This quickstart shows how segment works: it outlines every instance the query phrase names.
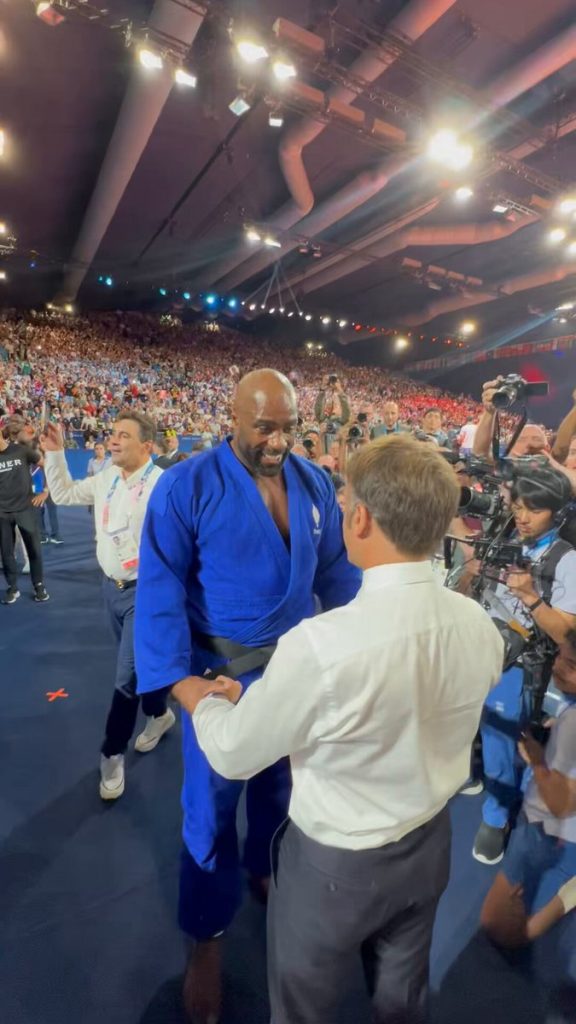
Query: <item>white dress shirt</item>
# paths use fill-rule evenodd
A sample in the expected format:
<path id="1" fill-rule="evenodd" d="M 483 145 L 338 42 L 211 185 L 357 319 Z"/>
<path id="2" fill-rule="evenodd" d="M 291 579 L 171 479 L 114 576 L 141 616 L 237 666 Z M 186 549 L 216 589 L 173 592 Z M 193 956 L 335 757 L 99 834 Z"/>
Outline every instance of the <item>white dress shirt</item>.
<path id="1" fill-rule="evenodd" d="M 502 674 L 503 641 L 486 612 L 470 599 L 439 586 L 428 561 L 381 566 L 366 571 L 358 596 L 347 605 L 301 623 L 283 637 L 263 677 L 251 685 L 236 707 L 221 698 L 204 698 L 192 716 L 200 745 L 214 769 L 227 778 L 247 779 L 284 756 L 290 754 L 293 779 L 290 818 L 311 838 L 326 845 L 352 849 L 374 848 L 397 840 L 434 817 L 463 785 L 469 774 L 471 749 L 485 698 Z"/>
<path id="2" fill-rule="evenodd" d="M 162 474 L 162 470 L 155 466 L 149 471 L 151 460 L 125 480 L 120 469 L 110 463 L 97 475 L 73 482 L 68 470 L 64 451 L 53 452 L 47 451 L 45 455 L 45 471 L 50 494 L 57 505 L 94 505 L 97 546 L 97 559 L 105 575 L 114 579 L 127 581 L 137 579 L 137 566 L 130 569 L 123 568 L 118 548 L 113 539 L 115 532 L 128 528 L 137 546 L 139 546 L 148 499 L 155 484 Z M 109 504 L 107 525 L 104 516 L 105 506 Z"/>

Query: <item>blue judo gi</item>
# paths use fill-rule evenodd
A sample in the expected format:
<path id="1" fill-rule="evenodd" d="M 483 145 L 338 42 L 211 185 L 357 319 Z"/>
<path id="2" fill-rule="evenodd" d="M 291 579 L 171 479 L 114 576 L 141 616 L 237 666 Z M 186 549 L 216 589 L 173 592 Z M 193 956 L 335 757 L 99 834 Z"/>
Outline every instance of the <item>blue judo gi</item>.
<path id="1" fill-rule="evenodd" d="M 141 541 L 135 624 L 135 649 L 139 693 L 166 687 L 190 674 L 203 675 L 206 670 L 222 664 L 223 658 L 202 648 L 201 636 L 223 637 L 242 645 L 257 647 L 268 645 L 315 611 L 315 594 L 324 610 L 345 604 L 357 594 L 362 574 L 348 562 L 342 536 L 342 524 L 333 486 L 325 471 L 292 454 L 283 467 L 287 491 L 290 529 L 290 546 L 285 541 L 265 505 L 254 479 L 233 453 L 228 440 L 218 448 L 172 468 L 158 482 L 150 498 Z M 180 919 L 185 931 L 200 941 L 217 934 L 229 925 L 241 900 L 241 876 L 236 830 L 236 809 L 244 783 L 226 780 L 213 771 L 198 745 L 190 716 L 183 714 L 184 779 L 183 793 L 185 862 L 181 886 Z M 270 767 L 247 784 L 248 836 L 243 860 L 251 875 L 269 875 L 269 847 L 274 832 L 287 815 L 290 787 L 288 761 Z M 240 678 L 245 688 L 263 672 L 258 670 Z"/>

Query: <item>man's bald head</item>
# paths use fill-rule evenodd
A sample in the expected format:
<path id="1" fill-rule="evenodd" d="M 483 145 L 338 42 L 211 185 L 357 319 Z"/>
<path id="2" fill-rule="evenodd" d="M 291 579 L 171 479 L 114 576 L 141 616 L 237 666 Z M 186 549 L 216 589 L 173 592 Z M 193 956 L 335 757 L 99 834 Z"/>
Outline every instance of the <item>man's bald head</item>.
<path id="1" fill-rule="evenodd" d="M 285 376 L 274 370 L 262 369 L 247 374 L 238 384 L 233 407 L 234 435 L 232 447 L 238 457 L 254 476 L 277 476 L 293 446 L 297 427 L 297 402 L 294 387 Z"/>

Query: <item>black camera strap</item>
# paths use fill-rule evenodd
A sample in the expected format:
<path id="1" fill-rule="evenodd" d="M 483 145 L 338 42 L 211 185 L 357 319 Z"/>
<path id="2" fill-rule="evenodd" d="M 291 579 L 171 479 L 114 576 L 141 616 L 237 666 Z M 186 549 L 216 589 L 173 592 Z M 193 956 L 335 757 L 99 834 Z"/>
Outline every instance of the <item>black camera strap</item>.
<path id="1" fill-rule="evenodd" d="M 536 565 L 537 571 L 535 575 L 541 587 L 541 596 L 548 605 L 551 602 L 552 592 L 556 571 L 559 564 L 564 555 L 574 550 L 573 546 L 567 541 L 562 539 L 557 539 L 552 545 L 540 561 Z"/>

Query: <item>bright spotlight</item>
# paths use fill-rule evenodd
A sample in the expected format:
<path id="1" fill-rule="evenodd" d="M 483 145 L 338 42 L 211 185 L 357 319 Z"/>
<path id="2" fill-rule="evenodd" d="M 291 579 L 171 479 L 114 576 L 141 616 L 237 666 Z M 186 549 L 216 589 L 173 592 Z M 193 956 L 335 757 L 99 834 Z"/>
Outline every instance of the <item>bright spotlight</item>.
<path id="1" fill-rule="evenodd" d="M 286 81 L 296 77 L 297 73 L 296 67 L 293 64 L 286 61 L 279 60 L 275 60 L 272 66 L 272 70 L 274 75 L 278 81 Z"/>
<path id="2" fill-rule="evenodd" d="M 197 84 L 197 77 L 182 68 L 177 68 L 175 72 L 175 82 L 179 85 L 191 88 L 195 88 Z"/>
<path id="3" fill-rule="evenodd" d="M 429 159 L 451 170 L 458 171 L 463 169 L 469 165 L 473 157 L 473 150 L 471 144 L 461 142 L 458 136 L 454 131 L 447 129 L 439 131 L 433 135 L 428 144 L 427 153 Z"/>
<path id="4" fill-rule="evenodd" d="M 564 317 L 560 318 L 558 320 L 559 323 L 563 324 L 567 323 L 567 319 Z"/>
<path id="5" fill-rule="evenodd" d="M 74 308 L 72 304 L 68 303 L 69 304 L 65 304 L 64 309 L 65 313 L 69 314 L 73 314 L 74 310 Z"/>
<path id="6" fill-rule="evenodd" d="M 498 202 L 492 207 L 492 212 L 500 214 L 508 213 L 509 208 L 506 204 Z"/>
<path id="7" fill-rule="evenodd" d="M 567 253 L 572 256 L 576 255 L 576 242 L 573 242 L 568 245 L 567 249 Z"/>
<path id="8" fill-rule="evenodd" d="M 5 235 L 7 232 L 7 226 L 5 222 L 0 222 L 0 235 Z"/>
<path id="9" fill-rule="evenodd" d="M 46 24 L 52 27 L 55 27 L 65 21 L 65 16 L 55 9 L 51 0 L 37 0 L 35 7 L 36 15 Z"/>
<path id="10" fill-rule="evenodd" d="M 268 58 L 269 54 L 266 48 L 253 40 L 246 39 L 242 39 L 237 42 L 236 48 L 239 55 L 246 63 L 252 64 L 257 63 Z"/>
<path id="11" fill-rule="evenodd" d="M 214 294 L 208 294 L 205 299 L 206 304 L 210 306 L 214 306 L 216 304 L 217 300 L 217 296 Z"/>
<path id="12" fill-rule="evenodd" d="M 250 227 L 246 229 L 246 238 L 249 242 L 254 243 L 259 243 L 262 239 L 260 234 L 254 227 Z"/>
<path id="13" fill-rule="evenodd" d="M 268 119 L 268 123 L 270 127 L 277 128 L 281 128 L 284 123 L 284 119 L 282 115 L 277 112 L 270 112 Z"/>
<path id="14" fill-rule="evenodd" d="M 558 243 L 563 241 L 566 237 L 567 233 L 565 229 L 561 227 L 558 227 L 551 230 L 548 235 L 548 241 L 552 243 Z"/>
<path id="15" fill-rule="evenodd" d="M 251 303 L 249 306 L 249 310 L 253 312 L 254 311 L 256 310 L 256 303 Z"/>
<path id="16" fill-rule="evenodd" d="M 238 301 L 236 298 L 233 297 L 228 300 L 227 304 L 229 308 L 234 309 L 237 307 Z"/>
<path id="17" fill-rule="evenodd" d="M 104 279 L 104 284 L 105 282 L 106 286 L 111 287 L 113 286 L 113 281 L 112 277 L 109 276 Z"/>
<path id="18" fill-rule="evenodd" d="M 262 311 L 263 310 L 266 310 L 266 306 L 265 303 L 262 303 L 260 307 Z"/>
<path id="19" fill-rule="evenodd" d="M 162 297 L 166 297 L 167 293 L 167 292 L 166 288 L 162 287 L 159 288 L 159 293 Z"/>
<path id="20" fill-rule="evenodd" d="M 286 313 L 285 312 L 285 307 L 280 307 L 279 309 L 279 313 L 282 314 Z"/>
<path id="21" fill-rule="evenodd" d="M 472 188 L 468 186 L 461 186 L 455 190 L 454 197 L 458 202 L 464 202 L 471 198 L 475 194 Z"/>
<path id="22" fill-rule="evenodd" d="M 234 99 L 229 105 L 229 110 L 238 117 L 241 116 L 251 109 L 251 104 L 247 101 L 245 97 L 239 94 Z"/>
<path id="23" fill-rule="evenodd" d="M 6 137 L 5 130 L 0 128 L 0 157 L 3 157 L 5 153 L 6 143 Z"/>
<path id="24" fill-rule="evenodd" d="M 321 318 L 321 322 L 323 325 L 327 325 L 331 323 L 331 319 L 329 316 L 325 316 Z"/>
<path id="25" fill-rule="evenodd" d="M 558 211 L 562 214 L 570 214 L 576 212 L 576 198 L 568 197 L 560 202 L 558 207 Z"/>
<path id="26" fill-rule="evenodd" d="M 264 245 L 270 247 L 281 248 L 281 242 L 277 239 L 269 235 L 264 238 Z"/>
<path id="27" fill-rule="evenodd" d="M 471 334 L 475 332 L 476 328 L 476 323 L 473 321 L 464 321 L 460 327 L 460 333 L 466 336 Z"/>
<path id="28" fill-rule="evenodd" d="M 343 319 L 341 319 L 340 321 L 339 319 L 338 326 L 341 328 L 343 328 L 347 326 L 347 320 Z"/>
<path id="29" fill-rule="evenodd" d="M 294 316 L 294 311 L 292 310 L 288 312 L 287 317 L 290 318 Z"/>
<path id="30" fill-rule="evenodd" d="M 400 336 L 395 339 L 395 347 L 396 351 L 400 351 L 405 350 L 409 346 L 409 342 L 407 338 L 402 336 Z"/>
<path id="31" fill-rule="evenodd" d="M 191 298 L 191 293 L 187 292 L 189 291 L 184 291 L 186 292 L 183 292 L 183 298 L 185 301 L 189 301 Z"/>
<path id="32" fill-rule="evenodd" d="M 572 302 L 566 302 L 556 307 L 557 311 L 568 311 L 573 309 L 575 304 Z"/>
<path id="33" fill-rule="evenodd" d="M 160 55 L 146 48 L 141 48 L 138 52 L 138 57 L 141 64 L 146 70 L 161 70 L 163 66 L 163 61 Z"/>
<path id="34" fill-rule="evenodd" d="M 0 271 L 0 281 L 5 281 L 7 280 L 7 276 L 5 271 L 1 270 Z"/>
<path id="35" fill-rule="evenodd" d="M 307 321 L 311 321 L 312 319 L 312 315 L 310 314 L 306 314 L 305 316 L 305 320 Z"/>
<path id="36" fill-rule="evenodd" d="M 275 307 L 272 307 L 268 310 L 269 314 L 274 314 L 276 310 Z"/>

